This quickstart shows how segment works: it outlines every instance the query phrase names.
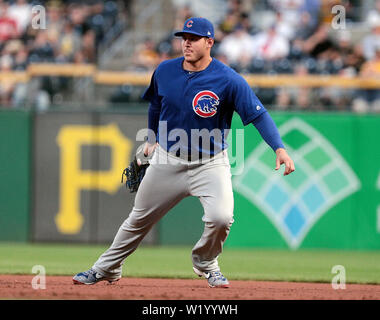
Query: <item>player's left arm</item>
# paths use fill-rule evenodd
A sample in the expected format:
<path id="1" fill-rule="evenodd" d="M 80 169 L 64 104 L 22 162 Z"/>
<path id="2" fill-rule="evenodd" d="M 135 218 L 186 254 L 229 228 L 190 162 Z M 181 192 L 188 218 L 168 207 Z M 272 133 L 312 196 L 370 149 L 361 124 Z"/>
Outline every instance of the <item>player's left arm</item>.
<path id="1" fill-rule="evenodd" d="M 255 94 L 245 79 L 241 76 L 236 74 L 237 75 L 231 77 L 230 88 L 231 100 L 234 106 L 235 110 L 240 116 L 245 126 L 251 123 L 255 126 L 264 140 L 276 153 L 276 165 L 275 169 L 278 170 L 283 163 L 285 166 L 284 175 L 288 175 L 295 170 L 294 162 L 287 153 L 277 128 L 273 120 L 261 102 Z"/>
<path id="2" fill-rule="evenodd" d="M 278 130 L 273 120 L 268 112 L 264 112 L 254 119 L 252 123 L 256 128 L 266 143 L 275 151 L 276 155 L 276 165 L 275 170 L 278 170 L 283 163 L 285 166 L 284 175 L 288 175 L 295 170 L 295 166 L 293 161 L 286 151 Z"/>

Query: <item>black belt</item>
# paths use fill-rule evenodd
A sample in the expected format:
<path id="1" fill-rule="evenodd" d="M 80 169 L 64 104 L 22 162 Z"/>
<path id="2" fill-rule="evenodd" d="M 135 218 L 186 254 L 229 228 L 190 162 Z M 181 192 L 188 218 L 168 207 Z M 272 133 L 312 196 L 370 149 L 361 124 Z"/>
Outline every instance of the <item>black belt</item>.
<path id="1" fill-rule="evenodd" d="M 186 156 L 188 157 L 181 157 L 181 153 L 179 148 L 174 155 L 179 158 L 184 159 L 188 158 L 186 159 L 190 162 L 198 160 L 202 160 L 204 154 L 200 153 L 198 154 L 198 158 L 196 155 L 192 154 L 191 153 Z M 205 155 L 204 156 L 205 158 L 210 159 L 214 157 L 216 155 L 212 154 L 207 154 Z"/>

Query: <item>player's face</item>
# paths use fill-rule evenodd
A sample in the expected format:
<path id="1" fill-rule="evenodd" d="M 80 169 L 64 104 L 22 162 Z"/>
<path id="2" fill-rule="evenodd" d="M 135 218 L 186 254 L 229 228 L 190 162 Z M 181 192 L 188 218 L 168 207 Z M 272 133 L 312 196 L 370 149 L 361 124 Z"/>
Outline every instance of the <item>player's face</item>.
<path id="1" fill-rule="evenodd" d="M 213 43 L 212 39 L 191 34 L 183 34 L 182 39 L 182 49 L 184 57 L 186 61 L 192 63 L 196 62 L 200 60 L 204 57 L 209 55 Z"/>

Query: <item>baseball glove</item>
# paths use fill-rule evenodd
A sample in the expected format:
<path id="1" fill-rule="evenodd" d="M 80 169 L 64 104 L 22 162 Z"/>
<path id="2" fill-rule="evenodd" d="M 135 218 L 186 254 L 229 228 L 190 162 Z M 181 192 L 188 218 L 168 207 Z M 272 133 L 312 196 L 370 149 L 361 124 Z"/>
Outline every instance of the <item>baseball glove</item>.
<path id="1" fill-rule="evenodd" d="M 132 162 L 130 162 L 129 166 L 123 170 L 121 182 L 124 183 L 124 175 L 126 178 L 126 188 L 132 193 L 137 192 L 138 189 L 145 175 L 146 171 L 149 166 L 149 161 L 152 156 L 145 156 L 143 152 L 143 144 L 137 150 L 136 154 Z"/>

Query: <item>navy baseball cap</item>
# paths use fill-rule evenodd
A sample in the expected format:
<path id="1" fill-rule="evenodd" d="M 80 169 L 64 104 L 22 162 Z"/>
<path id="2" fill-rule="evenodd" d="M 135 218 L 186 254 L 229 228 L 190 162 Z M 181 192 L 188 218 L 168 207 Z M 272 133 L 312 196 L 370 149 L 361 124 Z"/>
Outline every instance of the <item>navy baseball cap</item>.
<path id="1" fill-rule="evenodd" d="M 210 21 L 205 18 L 197 17 L 193 17 L 188 19 L 187 19 L 184 24 L 183 29 L 182 31 L 175 32 L 174 35 L 177 36 L 181 37 L 183 34 L 188 33 L 204 37 L 213 38 L 214 38 L 214 29 L 213 25 Z"/>

